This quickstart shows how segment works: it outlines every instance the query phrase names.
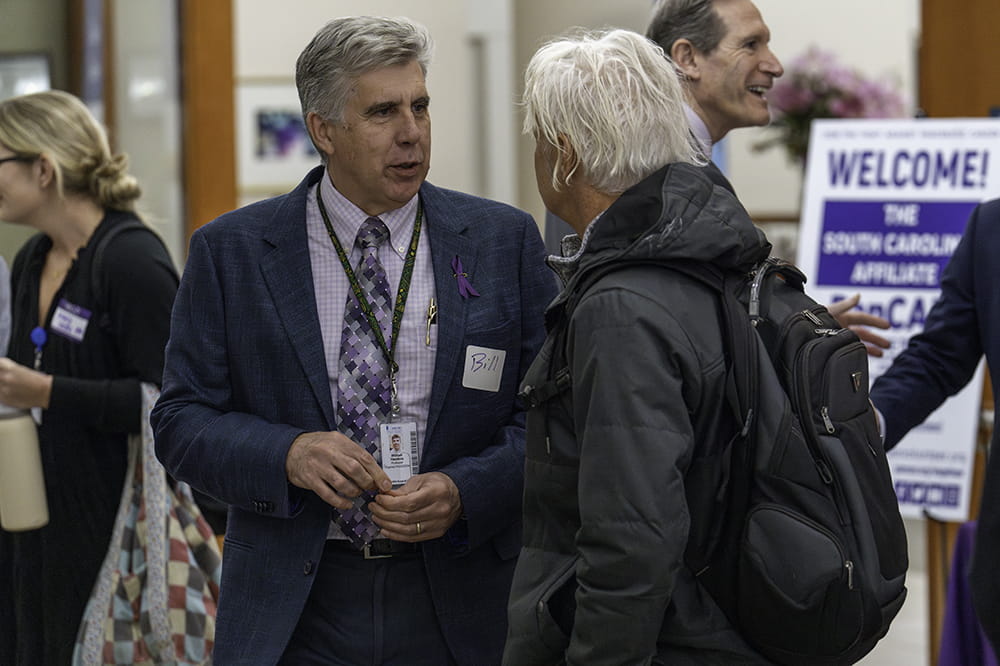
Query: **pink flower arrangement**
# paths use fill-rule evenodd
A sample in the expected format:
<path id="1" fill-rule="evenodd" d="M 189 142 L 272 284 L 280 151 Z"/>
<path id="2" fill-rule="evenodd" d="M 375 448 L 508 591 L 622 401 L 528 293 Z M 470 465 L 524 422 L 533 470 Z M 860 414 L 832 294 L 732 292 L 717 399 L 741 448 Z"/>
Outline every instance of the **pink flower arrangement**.
<path id="1" fill-rule="evenodd" d="M 884 80 L 867 79 L 858 71 L 841 65 L 833 54 L 812 46 L 808 51 L 791 62 L 782 78 L 777 79 L 768 97 L 772 113 L 771 128 L 775 135 L 754 145 L 756 151 L 783 144 L 791 160 L 804 164 L 807 153 L 811 121 L 817 118 L 879 118 L 902 117 L 904 113 L 904 103 L 895 83 Z"/>

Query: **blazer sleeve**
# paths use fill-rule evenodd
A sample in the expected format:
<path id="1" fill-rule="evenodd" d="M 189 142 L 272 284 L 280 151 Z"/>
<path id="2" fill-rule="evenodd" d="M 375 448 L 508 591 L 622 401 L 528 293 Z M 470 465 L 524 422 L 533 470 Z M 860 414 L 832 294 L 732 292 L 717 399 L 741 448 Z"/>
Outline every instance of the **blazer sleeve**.
<path id="1" fill-rule="evenodd" d="M 977 271 L 992 271 L 988 265 L 977 265 L 976 248 L 985 240 L 980 238 L 984 223 L 1000 223 L 998 219 L 984 220 L 984 206 L 980 205 L 973 211 L 962 238 L 942 275 L 940 297 L 928 314 L 923 331 L 910 340 L 906 349 L 897 356 L 888 370 L 874 382 L 870 397 L 885 419 L 885 444 L 887 450 L 895 446 L 904 435 L 922 422 L 949 397 L 961 390 L 971 379 L 984 352 L 977 304 Z M 994 219 L 1000 211 L 995 205 L 990 210 Z"/>
<path id="2" fill-rule="evenodd" d="M 226 308 L 240 307 L 240 303 L 227 303 L 222 281 L 223 270 L 239 272 L 239 267 L 227 266 L 234 253 L 221 252 L 215 257 L 207 235 L 200 230 L 192 236 L 188 259 L 181 281 L 172 315 L 170 339 L 167 345 L 162 394 L 151 415 L 158 457 L 170 474 L 227 504 L 251 511 L 258 511 L 263 498 L 271 503 L 269 515 L 288 518 L 293 512 L 291 494 L 285 471 L 285 459 L 292 442 L 304 429 L 278 423 L 235 409 L 230 370 L 232 349 L 228 346 L 232 337 L 227 330 Z M 249 274 L 250 268 L 244 265 L 242 275 Z M 245 297 L 251 299 L 260 294 L 249 293 Z M 256 343 L 247 339 L 247 346 Z"/>

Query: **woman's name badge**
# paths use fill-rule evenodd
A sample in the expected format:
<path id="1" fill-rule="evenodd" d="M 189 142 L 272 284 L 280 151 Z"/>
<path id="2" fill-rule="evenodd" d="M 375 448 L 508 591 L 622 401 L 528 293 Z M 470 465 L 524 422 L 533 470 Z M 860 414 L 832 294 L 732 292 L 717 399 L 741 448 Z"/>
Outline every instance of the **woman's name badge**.
<path id="1" fill-rule="evenodd" d="M 417 444 L 417 422 L 391 422 L 380 424 L 381 459 L 382 467 L 392 482 L 393 486 L 403 485 L 416 471 L 418 459 Z"/>
<path id="2" fill-rule="evenodd" d="M 52 318 L 50 328 L 53 332 L 76 342 L 82 342 L 92 313 L 88 310 L 61 298 Z"/>

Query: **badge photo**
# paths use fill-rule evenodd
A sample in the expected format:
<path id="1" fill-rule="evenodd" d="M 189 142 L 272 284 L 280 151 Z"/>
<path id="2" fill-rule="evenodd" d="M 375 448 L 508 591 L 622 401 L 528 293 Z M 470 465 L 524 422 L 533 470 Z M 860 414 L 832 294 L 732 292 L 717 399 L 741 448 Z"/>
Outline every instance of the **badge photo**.
<path id="1" fill-rule="evenodd" d="M 381 464 L 394 486 L 403 485 L 416 472 L 418 458 L 417 451 L 417 427 L 415 422 L 392 422 L 380 424 L 380 433 Z"/>

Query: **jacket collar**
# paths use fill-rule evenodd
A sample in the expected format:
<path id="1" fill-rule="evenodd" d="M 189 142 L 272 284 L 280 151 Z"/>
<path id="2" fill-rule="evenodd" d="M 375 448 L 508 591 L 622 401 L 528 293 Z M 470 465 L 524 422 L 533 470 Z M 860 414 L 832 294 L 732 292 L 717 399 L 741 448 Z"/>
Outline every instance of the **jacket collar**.
<path id="1" fill-rule="evenodd" d="M 757 228 L 733 193 L 695 165 L 676 163 L 663 167 L 622 194 L 607 211 L 588 227 L 581 250 L 558 270 L 568 282 L 566 290 L 553 302 L 552 307 L 561 305 L 572 286 L 585 272 L 609 262 L 637 262 L 704 261 L 721 270 L 747 272 L 769 255 L 771 246 L 761 230 Z"/>

